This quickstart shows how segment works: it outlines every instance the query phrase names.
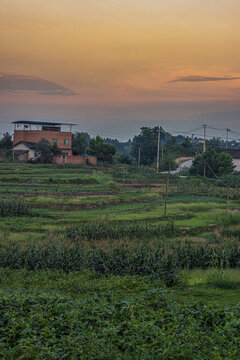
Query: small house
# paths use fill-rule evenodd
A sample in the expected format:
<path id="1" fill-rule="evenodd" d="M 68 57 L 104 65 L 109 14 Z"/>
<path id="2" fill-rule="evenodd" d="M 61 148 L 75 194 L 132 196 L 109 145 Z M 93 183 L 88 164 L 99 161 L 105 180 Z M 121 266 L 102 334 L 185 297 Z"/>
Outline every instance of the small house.
<path id="1" fill-rule="evenodd" d="M 14 121 L 14 138 L 13 155 L 14 157 L 24 161 L 31 161 L 36 159 L 36 151 L 37 143 L 43 139 L 47 140 L 52 145 L 56 144 L 59 149 L 61 150 L 62 154 L 53 158 L 53 163 L 62 164 L 84 164 L 89 163 L 93 165 L 97 165 L 97 157 L 88 155 L 73 155 L 72 150 L 72 127 L 76 124 L 35 121 Z"/>
<path id="2" fill-rule="evenodd" d="M 36 158 L 36 152 L 35 154 L 37 144 L 33 142 L 25 141 L 20 141 L 14 145 L 13 149 L 14 153 L 14 157 L 20 160 L 25 161 L 30 161 Z"/>

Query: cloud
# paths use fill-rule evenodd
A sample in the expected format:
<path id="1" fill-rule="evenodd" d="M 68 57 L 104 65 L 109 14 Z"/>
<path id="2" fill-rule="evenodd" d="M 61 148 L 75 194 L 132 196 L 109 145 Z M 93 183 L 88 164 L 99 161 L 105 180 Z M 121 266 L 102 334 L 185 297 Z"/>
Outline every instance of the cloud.
<path id="1" fill-rule="evenodd" d="M 3 92 L 22 91 L 33 91 L 43 95 L 69 96 L 76 94 L 71 90 L 53 82 L 48 80 L 41 79 L 37 77 L 28 76 L 15 74 L 0 73 L 0 92 L 5 91 Z"/>
<path id="2" fill-rule="evenodd" d="M 234 77 L 226 76 L 220 77 L 210 76 L 192 75 L 188 76 L 182 76 L 177 78 L 173 80 L 168 81 L 169 83 L 178 82 L 202 82 L 217 81 L 236 80 L 240 79 L 240 77 Z"/>

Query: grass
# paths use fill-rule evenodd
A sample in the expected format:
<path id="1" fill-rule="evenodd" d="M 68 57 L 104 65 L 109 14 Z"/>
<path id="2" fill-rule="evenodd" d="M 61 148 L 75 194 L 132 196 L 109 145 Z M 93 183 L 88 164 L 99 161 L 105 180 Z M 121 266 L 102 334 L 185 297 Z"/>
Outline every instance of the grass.
<path id="1" fill-rule="evenodd" d="M 29 206 L 33 217 L 0 217 L 0 304 L 1 320 L 4 325 L 0 327 L 0 359 L 46 360 L 51 359 L 145 359 L 214 360 L 239 359 L 239 309 L 240 289 L 239 248 L 240 198 L 231 199 L 229 203 L 229 216 L 226 217 L 224 191 L 212 182 L 209 188 L 207 182 L 201 185 L 201 194 L 198 190 L 199 180 L 180 179 L 171 175 L 166 217 L 164 213 L 164 177 L 144 171 L 116 175 L 115 170 L 110 167 L 103 169 L 85 166 L 62 166 L 15 163 L 0 163 L 0 200 L 23 201 Z M 177 233 L 144 235 L 149 222 L 149 229 L 163 226 L 173 220 Z M 83 225 L 88 236 L 80 239 L 66 239 L 66 229 Z M 138 237 L 133 232 L 126 240 L 126 228 L 144 229 Z M 104 232 L 103 222 L 107 222 L 113 238 Z M 112 223 L 117 221 L 122 232 L 116 230 Z M 98 232 L 99 222 L 103 236 Z"/>
<path id="2" fill-rule="evenodd" d="M 239 212 L 230 210 L 230 216 L 226 219 L 225 212 L 226 201 L 219 194 L 220 189 L 211 182 L 211 190 L 214 195 L 197 194 L 196 190 L 200 180 L 189 179 L 180 179 L 176 176 L 171 177 L 167 205 L 167 216 L 164 215 L 164 176 L 158 176 L 144 171 L 125 174 L 118 174 L 117 185 L 115 182 L 116 178 L 115 169 L 108 168 L 102 169 L 86 166 L 71 166 L 37 165 L 18 163 L 1 163 L 0 168 L 0 199 L 22 200 L 31 207 L 33 217 L 24 216 L 20 218 L 12 217 L 1 218 L 0 227 L 0 235 L 22 243 L 49 241 L 56 235 L 63 238 L 65 229 L 83 224 L 90 225 L 99 222 L 112 222 L 117 221 L 123 224 L 148 222 L 152 226 L 165 225 L 173 220 L 177 229 L 186 229 L 187 233 L 182 237 L 171 238 L 163 235 L 160 240 L 153 236 L 150 241 L 172 242 L 177 241 L 183 242 L 186 237 L 190 237 L 194 243 L 203 243 L 210 246 L 217 246 L 231 239 L 231 241 L 237 241 L 238 237 L 240 218 Z M 236 199 L 229 202 L 229 208 L 240 208 L 240 200 Z M 192 195 L 184 191 L 194 186 L 194 191 Z M 106 238 L 104 246 L 110 246 L 110 242 Z M 208 186 L 207 182 L 200 188 L 206 190 Z M 177 188 L 185 190 L 176 194 Z M 138 239 L 133 239 L 133 243 L 137 243 Z M 94 184 L 87 182 L 88 178 Z M 117 241 L 121 244 L 122 238 Z M 220 229 L 221 224 L 225 229 Z M 205 236 L 206 229 L 208 232 Z"/>
<path id="3" fill-rule="evenodd" d="M 201 226 L 203 227 L 213 224 L 218 224 L 222 222 L 225 216 L 225 211 L 224 204 L 220 204 L 218 208 L 212 207 L 210 202 L 208 211 L 192 212 L 183 204 L 170 204 L 168 205 L 167 219 L 164 214 L 164 204 L 159 201 L 149 201 L 145 200 L 141 203 L 136 203 L 113 205 L 103 205 L 100 209 L 84 210 L 76 210 L 68 211 L 54 210 L 47 208 L 34 210 L 38 217 L 28 218 L 23 217 L 19 220 L 5 217 L 0 224 L 0 230 L 8 228 L 14 231 L 15 230 L 20 227 L 22 231 L 29 228 L 34 229 L 40 228 L 41 229 L 60 229 L 64 230 L 66 226 L 75 225 L 80 222 L 103 221 L 149 221 L 157 219 L 164 224 L 171 219 L 181 216 L 180 220 L 175 219 L 175 225 L 180 227 L 193 228 Z M 188 214 L 191 215 L 184 219 L 183 214 Z M 41 218 L 41 212 L 45 216 Z M 202 204 L 205 208 L 206 203 Z"/>
<path id="4" fill-rule="evenodd" d="M 181 275 L 185 285 L 181 288 L 175 289 L 173 293 L 173 297 L 175 301 L 179 301 L 181 303 L 191 303 L 200 301 L 205 303 L 212 302 L 219 304 L 226 305 L 234 305 L 239 304 L 240 294 L 240 269 L 224 269 L 224 271 L 217 269 L 202 270 L 200 269 L 196 269 L 189 271 L 183 271 Z"/>
<path id="5" fill-rule="evenodd" d="M 81 300 L 85 300 L 97 293 L 106 294 L 110 293 L 122 302 L 126 297 L 136 299 L 147 291 L 165 287 L 161 279 L 157 279 L 147 276 L 128 275 L 124 276 L 104 276 L 94 272 L 89 271 L 68 273 L 56 270 L 40 270 L 36 271 L 20 270 L 0 269 L 0 287 L 2 293 L 8 293 L 21 292 L 35 294 L 44 294 L 64 296 L 69 296 L 75 299 Z M 235 305 L 239 304 L 240 289 L 240 270 L 234 269 L 226 269 L 222 275 L 214 270 L 197 270 L 183 271 L 181 276 L 183 282 L 181 286 L 166 289 L 169 297 L 174 301 L 180 304 L 201 302 L 208 304 L 209 302 L 221 305 Z"/>
<path id="6" fill-rule="evenodd" d="M 133 193 L 121 193 L 117 195 L 109 195 L 101 196 L 103 195 L 96 196 L 92 195 L 74 196 L 43 196 L 41 195 L 37 196 L 33 196 L 30 198 L 26 198 L 26 202 L 33 204 L 37 204 L 41 205 L 48 204 L 61 204 L 65 205 L 84 204 L 93 204 L 103 202 L 109 202 L 117 200 L 121 201 L 128 200 L 139 200 L 142 198 L 153 198 L 159 195 L 155 192 L 140 192 L 138 191 Z"/>
<path id="7" fill-rule="evenodd" d="M 13 221 L 8 218 L 2 219 L 0 226 L 0 231 L 10 230 L 14 232 L 44 231 L 63 230 L 67 227 L 83 222 L 110 221 L 158 221 L 164 224 L 171 219 L 175 219 L 175 225 L 181 228 L 205 227 L 213 224 L 217 224 L 224 218 L 225 208 L 225 201 L 220 198 L 209 196 L 186 195 L 182 196 L 172 196 L 168 197 L 167 214 L 167 219 L 164 215 L 164 205 L 163 188 L 141 188 L 133 185 L 123 186 L 119 183 L 115 189 L 114 182 L 114 174 L 109 173 L 109 170 L 105 171 L 87 167 L 73 167 L 70 172 L 68 167 L 63 167 L 44 165 L 20 164 L 0 164 L 0 171 L 3 167 L 4 177 L 14 178 L 19 177 L 23 182 L 11 183 L 1 183 L 0 190 L 0 198 L 9 199 L 22 199 L 33 207 L 32 211 L 36 216 L 31 219 L 25 218 Z M 94 178 L 99 184 L 72 184 L 64 182 L 79 178 L 79 173 L 82 179 Z M 231 200 L 229 206 L 234 207 L 239 206 L 239 201 Z M 49 182 L 50 178 L 60 183 L 53 184 Z M 42 182 L 36 184 L 36 179 Z M 157 182 L 156 175 L 153 180 Z M 171 194 L 171 182 L 170 184 L 170 196 Z"/>

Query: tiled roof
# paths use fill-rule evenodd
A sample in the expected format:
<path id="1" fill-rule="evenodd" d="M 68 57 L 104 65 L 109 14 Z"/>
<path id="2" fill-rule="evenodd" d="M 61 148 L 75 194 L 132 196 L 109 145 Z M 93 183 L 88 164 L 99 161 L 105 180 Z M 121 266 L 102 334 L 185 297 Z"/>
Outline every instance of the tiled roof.
<path id="1" fill-rule="evenodd" d="M 29 149 L 33 149 L 35 150 L 37 146 L 37 143 L 25 141 L 21 141 L 17 143 L 13 146 L 15 146 L 19 144 L 23 144 L 29 148 Z"/>

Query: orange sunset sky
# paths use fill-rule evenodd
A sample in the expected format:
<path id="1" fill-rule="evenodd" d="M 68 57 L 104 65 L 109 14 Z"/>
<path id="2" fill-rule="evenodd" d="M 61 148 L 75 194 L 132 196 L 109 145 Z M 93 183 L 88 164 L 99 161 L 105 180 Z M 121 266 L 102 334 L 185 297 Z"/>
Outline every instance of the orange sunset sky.
<path id="1" fill-rule="evenodd" d="M 126 139 L 139 132 L 141 126 L 161 125 L 166 128 L 180 131 L 192 129 L 204 123 L 221 128 L 228 127 L 240 132 L 240 0 L 235 0 L 102 0 L 0 0 L 0 116 L 1 132 L 12 131 L 11 120 L 54 120 L 78 123 L 77 131 L 89 131 L 90 135 L 99 135 Z M 214 135 L 222 135 L 221 131 Z"/>

